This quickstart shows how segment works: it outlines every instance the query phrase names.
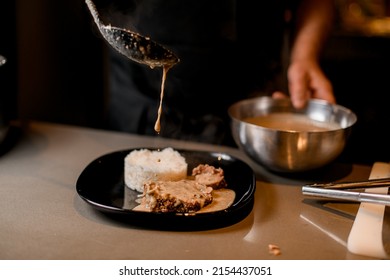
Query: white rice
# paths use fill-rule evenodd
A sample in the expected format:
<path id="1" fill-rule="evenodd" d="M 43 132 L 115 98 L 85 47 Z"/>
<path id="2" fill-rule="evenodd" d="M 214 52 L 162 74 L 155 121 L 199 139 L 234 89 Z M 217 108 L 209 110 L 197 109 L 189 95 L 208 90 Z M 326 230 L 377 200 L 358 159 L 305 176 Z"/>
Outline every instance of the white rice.
<path id="1" fill-rule="evenodd" d="M 124 168 L 125 172 L 124 177 L 125 185 L 130 188 L 139 192 L 143 192 L 143 188 L 144 182 L 149 181 L 163 180 L 178 181 L 187 177 L 187 170 L 188 166 L 183 156 L 181 156 L 179 152 L 171 148 L 166 148 L 160 151 L 152 151 L 147 149 L 135 150 L 128 154 L 124 160 Z"/>

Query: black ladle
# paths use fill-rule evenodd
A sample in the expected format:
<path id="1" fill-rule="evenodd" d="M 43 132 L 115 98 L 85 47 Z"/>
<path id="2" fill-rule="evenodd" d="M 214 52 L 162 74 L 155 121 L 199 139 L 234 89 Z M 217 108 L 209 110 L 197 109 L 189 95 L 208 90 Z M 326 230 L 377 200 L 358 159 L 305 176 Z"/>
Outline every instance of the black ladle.
<path id="1" fill-rule="evenodd" d="M 93 17 L 95 22 L 104 38 L 113 48 L 130 59 L 142 64 L 145 64 L 153 68 L 156 67 L 168 67 L 168 69 L 180 61 L 174 53 L 147 37 L 145 37 L 139 34 L 126 29 L 116 27 L 109 25 L 105 25 L 100 18 L 99 14 L 95 5 L 91 0 L 85 0 L 86 3 Z"/>

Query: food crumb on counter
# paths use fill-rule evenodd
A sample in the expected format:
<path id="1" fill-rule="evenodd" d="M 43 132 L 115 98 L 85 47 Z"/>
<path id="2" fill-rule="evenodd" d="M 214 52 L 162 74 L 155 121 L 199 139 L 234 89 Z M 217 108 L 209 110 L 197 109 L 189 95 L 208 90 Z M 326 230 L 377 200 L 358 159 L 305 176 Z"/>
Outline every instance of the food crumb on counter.
<path id="1" fill-rule="evenodd" d="M 281 255 L 281 251 L 279 246 L 273 244 L 269 244 L 268 247 L 269 253 L 275 256 Z"/>

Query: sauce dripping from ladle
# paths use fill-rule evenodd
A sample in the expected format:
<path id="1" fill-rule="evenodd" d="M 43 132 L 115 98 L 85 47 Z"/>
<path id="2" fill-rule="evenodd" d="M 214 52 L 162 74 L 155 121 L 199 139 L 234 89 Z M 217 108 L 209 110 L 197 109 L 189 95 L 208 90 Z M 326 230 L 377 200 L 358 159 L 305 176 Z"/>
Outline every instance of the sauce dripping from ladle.
<path id="1" fill-rule="evenodd" d="M 161 130 L 161 124 L 162 105 L 164 94 L 165 82 L 167 73 L 170 68 L 179 62 L 179 58 L 171 51 L 147 37 L 145 37 L 139 34 L 126 29 L 116 27 L 109 25 L 105 25 L 101 19 L 94 3 L 90 0 L 85 0 L 85 1 L 92 16 L 104 39 L 116 50 L 130 59 L 142 64 L 145 64 L 152 68 L 157 67 L 162 67 L 163 69 L 161 88 L 160 99 L 157 118 L 154 128 L 155 131 L 159 134 Z"/>
<path id="2" fill-rule="evenodd" d="M 155 123 L 154 130 L 159 134 L 161 130 L 161 122 L 162 106 L 164 94 L 165 82 L 167 73 L 171 66 L 163 66 L 163 69 L 161 87 L 160 100 L 158 110 L 157 119 Z"/>

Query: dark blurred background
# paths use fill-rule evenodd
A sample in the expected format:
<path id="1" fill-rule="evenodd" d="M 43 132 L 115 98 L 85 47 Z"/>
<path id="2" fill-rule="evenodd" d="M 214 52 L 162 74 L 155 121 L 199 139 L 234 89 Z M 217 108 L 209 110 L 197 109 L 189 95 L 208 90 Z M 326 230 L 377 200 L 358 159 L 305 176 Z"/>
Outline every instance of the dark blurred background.
<path id="1" fill-rule="evenodd" d="M 98 36 L 92 32 L 90 15 L 86 13 L 86 7 L 83 0 L 60 0 L 56 1 L 44 0 L 27 1 L 23 0 L 2 0 L 1 8 L 2 14 L 0 18 L 0 53 L 7 57 L 7 61 L 2 70 L 12 77 L 6 79 L 6 89 L 1 88 L 1 95 L 13 96 L 15 103 L 7 106 L 16 106 L 15 114 L 20 118 L 24 118 L 56 122 L 95 127 L 99 127 L 103 116 L 105 87 L 105 55 L 102 42 Z M 1 77 L 3 82 L 5 77 Z"/>
<path id="2" fill-rule="evenodd" d="M 104 128 L 105 102 L 108 93 L 107 64 L 106 46 L 97 33 L 83 0 L 36 0 L 32 1 L 14 0 L 2 0 L 0 23 L 0 53 L 7 57 L 8 63 L 0 69 L 0 105 L 7 113 L 7 118 L 39 120 L 97 128 Z M 388 99 L 390 92 L 390 15 L 389 0 L 335 0 L 338 16 L 332 35 L 326 45 L 322 61 L 324 69 L 333 83 L 338 103 L 351 109 L 358 115 L 358 120 L 341 160 L 370 164 L 375 161 L 390 161 L 390 150 L 387 137 L 390 121 L 390 105 Z"/>
<path id="3" fill-rule="evenodd" d="M 335 0 L 338 15 L 333 33 L 325 47 L 323 59 L 323 66 L 333 84 L 334 89 L 338 103 L 347 107 L 354 111 L 358 117 L 358 121 L 354 129 L 347 147 L 343 155 L 344 159 L 370 164 L 376 161 L 390 162 L 390 147 L 387 137 L 390 127 L 389 101 L 390 87 L 390 0 Z"/>

